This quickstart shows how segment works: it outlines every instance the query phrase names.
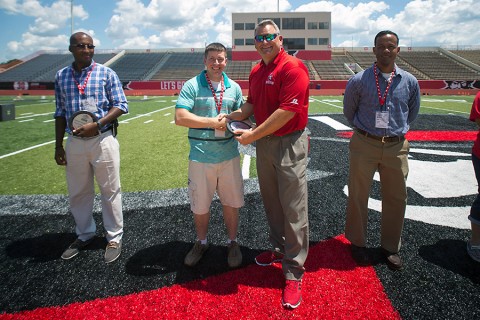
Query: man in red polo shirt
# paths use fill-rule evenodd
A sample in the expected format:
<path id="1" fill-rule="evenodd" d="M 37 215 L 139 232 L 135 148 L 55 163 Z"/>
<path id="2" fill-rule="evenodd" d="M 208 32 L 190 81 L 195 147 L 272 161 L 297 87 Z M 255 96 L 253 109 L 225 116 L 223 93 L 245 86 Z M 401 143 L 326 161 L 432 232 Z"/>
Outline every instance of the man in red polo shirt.
<path id="1" fill-rule="evenodd" d="M 256 141 L 257 169 L 260 189 L 270 229 L 269 237 L 273 250 L 265 252 L 255 258 L 257 264 L 266 266 L 276 262 L 282 262 L 282 267 L 286 282 L 282 297 L 282 305 L 287 308 L 297 308 L 301 302 L 301 285 L 304 272 L 304 263 L 307 257 L 309 245 L 307 187 L 306 170 L 308 147 L 308 139 L 305 130 L 308 118 L 309 88 L 309 77 L 308 70 L 300 60 L 287 54 L 282 46 L 283 38 L 277 25 L 271 20 L 263 20 L 255 27 L 255 47 L 263 60 L 252 69 L 249 79 L 249 96 L 243 107 L 227 116 L 232 120 L 242 120 L 254 115 L 257 127 L 251 130 L 236 130 L 235 134 L 240 134 L 236 138 L 241 144 L 246 145 Z"/>

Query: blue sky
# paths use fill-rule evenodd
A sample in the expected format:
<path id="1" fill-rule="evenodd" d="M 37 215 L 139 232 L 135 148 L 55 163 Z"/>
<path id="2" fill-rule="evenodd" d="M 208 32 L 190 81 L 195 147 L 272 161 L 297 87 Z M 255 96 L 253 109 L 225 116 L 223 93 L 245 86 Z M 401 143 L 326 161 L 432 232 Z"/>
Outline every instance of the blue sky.
<path id="1" fill-rule="evenodd" d="M 472 0 L 414 0 L 356 1 L 352 0 L 330 1 L 295 0 L 224 0 L 220 1 L 210 0 L 74 0 L 73 31 L 85 31 L 92 35 L 98 49 L 201 48 L 207 43 L 218 41 L 231 46 L 231 12 L 322 11 L 332 11 L 332 47 L 371 46 L 375 35 L 380 30 L 389 29 L 399 33 L 401 46 L 480 47 L 480 10 L 474 10 L 478 4 Z M 71 0 L 50 0 L 46 1 L 30 0 L 0 0 L 0 24 L 2 28 L 0 35 L 0 63 L 16 58 L 23 58 L 40 50 L 66 49 L 72 28 L 70 14 Z"/>

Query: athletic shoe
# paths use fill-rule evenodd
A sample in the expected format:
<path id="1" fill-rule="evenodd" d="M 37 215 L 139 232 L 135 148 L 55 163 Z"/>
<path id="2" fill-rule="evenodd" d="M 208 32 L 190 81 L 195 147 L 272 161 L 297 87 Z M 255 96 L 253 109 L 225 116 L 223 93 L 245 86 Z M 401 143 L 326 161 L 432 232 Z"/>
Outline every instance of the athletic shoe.
<path id="1" fill-rule="evenodd" d="M 268 266 L 273 264 L 274 263 L 282 261 L 284 255 L 282 253 L 275 251 L 265 251 L 255 257 L 255 261 L 258 265 L 263 266 Z"/>
<path id="2" fill-rule="evenodd" d="M 122 243 L 122 241 L 118 242 L 111 241 L 107 244 L 104 259 L 105 259 L 105 263 L 110 263 L 116 260 L 120 256 Z"/>
<path id="3" fill-rule="evenodd" d="M 228 246 L 228 263 L 229 267 L 234 268 L 235 268 L 241 265 L 242 261 L 242 254 L 239 246 L 237 242 L 236 241 L 232 241 Z"/>
<path id="4" fill-rule="evenodd" d="M 93 240 L 93 236 L 92 238 L 85 241 L 83 241 L 77 238 L 63 253 L 61 256 L 62 259 L 67 260 L 68 260 L 76 256 L 80 251 L 82 249 L 92 242 Z"/>
<path id="5" fill-rule="evenodd" d="M 203 256 L 203 255 L 209 247 L 208 243 L 204 245 L 199 241 L 197 241 L 192 248 L 188 253 L 185 258 L 184 260 L 184 264 L 190 267 L 192 267 L 196 265 Z"/>
<path id="6" fill-rule="evenodd" d="M 283 307 L 288 308 L 294 309 L 298 307 L 302 301 L 301 290 L 302 281 L 300 280 L 286 280 L 285 287 L 283 291 L 282 299 L 282 303 Z"/>
<path id="7" fill-rule="evenodd" d="M 472 245 L 470 241 L 467 241 L 467 252 L 470 257 L 474 260 L 478 262 L 480 262 L 480 245 Z"/>

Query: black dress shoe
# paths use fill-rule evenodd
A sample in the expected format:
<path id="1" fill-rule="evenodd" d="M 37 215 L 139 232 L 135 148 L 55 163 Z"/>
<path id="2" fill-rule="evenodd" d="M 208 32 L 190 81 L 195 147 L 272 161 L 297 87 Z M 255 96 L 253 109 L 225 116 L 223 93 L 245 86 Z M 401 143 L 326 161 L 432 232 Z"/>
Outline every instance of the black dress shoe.
<path id="1" fill-rule="evenodd" d="M 387 264 L 388 267 L 392 270 L 399 270 L 403 269 L 403 263 L 398 253 L 393 253 L 383 249 L 384 254 L 386 258 Z"/>
<path id="2" fill-rule="evenodd" d="M 366 266 L 371 265 L 370 258 L 367 249 L 364 247 L 360 247 L 352 244 L 351 247 L 351 251 L 352 257 L 355 261 L 357 265 L 362 266 Z"/>

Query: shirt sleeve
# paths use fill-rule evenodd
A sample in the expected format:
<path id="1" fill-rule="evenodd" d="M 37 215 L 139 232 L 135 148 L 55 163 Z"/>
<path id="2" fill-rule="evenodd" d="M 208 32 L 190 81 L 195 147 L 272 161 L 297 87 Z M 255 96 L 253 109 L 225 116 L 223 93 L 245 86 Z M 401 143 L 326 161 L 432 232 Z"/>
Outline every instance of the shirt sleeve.
<path id="1" fill-rule="evenodd" d="M 60 71 L 56 73 L 55 80 L 55 102 L 56 110 L 55 108 L 54 118 L 59 117 L 65 117 L 66 113 L 65 106 L 65 101 L 63 93 L 62 95 L 61 82 L 61 73 Z"/>
<path id="2" fill-rule="evenodd" d="M 478 92 L 473 101 L 470 115 L 469 119 L 472 121 L 476 121 L 476 119 L 480 118 L 480 92 Z"/>
<path id="3" fill-rule="evenodd" d="M 352 77 L 347 83 L 344 94 L 343 103 L 343 112 L 349 124 L 353 126 L 354 117 L 358 107 L 359 100 L 359 96 L 357 93 L 357 86 L 355 77 Z"/>
<path id="4" fill-rule="evenodd" d="M 194 94 L 195 91 L 191 82 L 192 81 L 187 81 L 183 86 L 179 94 L 175 108 L 182 108 L 186 109 L 191 112 L 193 108 L 194 104 L 195 95 Z"/>
<path id="5" fill-rule="evenodd" d="M 409 108 L 409 112 L 407 122 L 410 125 L 417 117 L 419 112 L 420 106 L 420 89 L 418 81 L 415 79 L 413 79 L 414 84 L 410 87 L 412 87 L 412 94 L 410 95 Z"/>
<path id="6" fill-rule="evenodd" d="M 109 74 L 110 82 L 110 89 L 109 87 L 111 100 L 113 106 L 121 110 L 125 113 L 128 113 L 128 104 L 122 85 L 121 81 L 119 79 L 117 74 L 112 70 Z"/>
<path id="7" fill-rule="evenodd" d="M 279 109 L 300 113 L 305 104 L 304 103 L 307 98 L 308 93 L 309 82 L 310 82 L 308 74 L 305 69 L 298 65 L 296 66 L 291 66 L 288 71 L 284 74 L 284 78 L 282 80 L 282 87 L 280 91 L 280 102 Z"/>

